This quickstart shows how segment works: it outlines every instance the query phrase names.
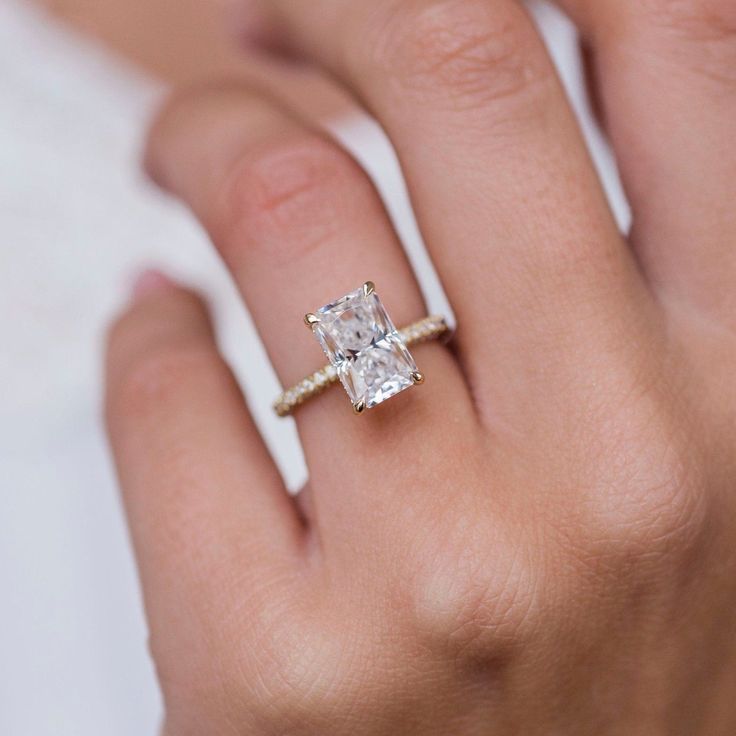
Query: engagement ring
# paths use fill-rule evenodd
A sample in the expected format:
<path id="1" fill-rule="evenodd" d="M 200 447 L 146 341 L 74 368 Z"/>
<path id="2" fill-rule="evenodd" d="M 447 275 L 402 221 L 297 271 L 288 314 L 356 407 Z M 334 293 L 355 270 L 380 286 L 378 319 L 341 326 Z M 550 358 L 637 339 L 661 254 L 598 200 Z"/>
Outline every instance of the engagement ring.
<path id="1" fill-rule="evenodd" d="M 329 361 L 328 365 L 315 372 L 281 394 L 273 405 L 278 416 L 288 416 L 301 404 L 320 393 L 339 380 L 347 393 L 356 415 L 372 408 L 410 387 L 424 382 L 424 376 L 419 370 L 407 346 L 441 337 L 449 331 L 446 322 L 442 316 L 426 317 L 400 330 L 395 328 L 375 290 L 373 282 L 366 282 L 362 287 L 306 316 L 304 320 L 319 342 Z"/>

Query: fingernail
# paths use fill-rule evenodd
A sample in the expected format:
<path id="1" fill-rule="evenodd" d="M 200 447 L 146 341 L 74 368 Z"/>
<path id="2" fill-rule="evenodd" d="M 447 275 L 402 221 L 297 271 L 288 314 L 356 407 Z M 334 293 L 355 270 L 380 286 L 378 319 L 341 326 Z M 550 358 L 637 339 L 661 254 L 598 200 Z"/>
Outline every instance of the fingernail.
<path id="1" fill-rule="evenodd" d="M 137 276 L 134 280 L 132 290 L 132 295 L 133 301 L 138 301 L 155 293 L 171 288 L 175 285 L 173 281 L 163 273 L 155 269 L 146 269 Z"/>

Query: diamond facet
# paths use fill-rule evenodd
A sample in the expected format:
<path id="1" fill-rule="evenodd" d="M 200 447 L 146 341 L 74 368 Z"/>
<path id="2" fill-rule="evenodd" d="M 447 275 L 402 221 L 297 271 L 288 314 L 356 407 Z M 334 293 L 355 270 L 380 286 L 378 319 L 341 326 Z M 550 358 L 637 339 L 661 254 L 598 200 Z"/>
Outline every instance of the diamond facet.
<path id="1" fill-rule="evenodd" d="M 365 408 L 372 408 L 414 384 L 413 375 L 417 373 L 417 367 L 403 340 L 388 316 L 379 298 L 373 289 L 363 287 L 320 309 L 316 313 L 318 320 L 311 325 L 328 359 L 335 369 L 341 382 L 355 407 L 364 404 Z"/>

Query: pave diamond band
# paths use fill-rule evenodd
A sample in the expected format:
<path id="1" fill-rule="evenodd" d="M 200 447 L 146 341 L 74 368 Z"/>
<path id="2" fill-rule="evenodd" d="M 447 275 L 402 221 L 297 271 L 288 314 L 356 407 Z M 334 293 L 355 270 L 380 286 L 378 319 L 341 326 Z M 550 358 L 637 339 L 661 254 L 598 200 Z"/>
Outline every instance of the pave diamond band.
<path id="1" fill-rule="evenodd" d="M 273 405 L 275 412 L 282 418 L 291 415 L 295 409 L 308 400 L 319 395 L 332 385 L 342 380 L 334 356 L 328 353 L 331 362 L 319 370 L 306 377 L 297 384 L 280 394 Z M 398 341 L 404 348 L 445 336 L 450 331 L 444 317 L 435 315 L 426 317 L 399 330 L 392 329 L 393 339 Z M 404 386 L 405 380 L 397 380 L 390 376 L 389 381 L 396 390 L 392 392 L 384 390 L 373 393 L 373 399 L 380 398 L 374 405 L 414 383 L 420 383 L 424 377 L 418 372 L 411 359 L 404 366 L 409 379 Z M 368 344 L 368 348 L 381 350 L 380 340 L 375 340 L 378 335 L 372 334 Z M 314 330 L 316 323 L 311 318 L 320 319 L 319 311 L 316 315 L 307 315 L 307 322 Z M 360 404 L 360 398 L 352 403 L 356 411 Z M 348 390 L 351 400 L 353 395 Z M 385 360 L 378 363 L 386 364 Z"/>

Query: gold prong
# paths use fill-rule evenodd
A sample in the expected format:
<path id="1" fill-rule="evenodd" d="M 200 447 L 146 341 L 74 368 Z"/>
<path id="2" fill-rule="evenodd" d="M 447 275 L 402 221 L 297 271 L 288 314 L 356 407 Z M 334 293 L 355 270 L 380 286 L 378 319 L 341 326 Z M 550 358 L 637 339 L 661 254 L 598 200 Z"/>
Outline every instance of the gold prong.
<path id="1" fill-rule="evenodd" d="M 375 290 L 375 284 L 371 281 L 367 281 L 363 286 L 363 292 L 366 297 L 371 295 Z"/>
<path id="2" fill-rule="evenodd" d="M 354 414 L 358 415 L 362 414 L 366 409 L 365 399 L 361 399 L 353 405 Z"/>
<path id="3" fill-rule="evenodd" d="M 304 321 L 307 327 L 312 328 L 317 324 L 320 320 L 318 316 L 312 313 L 307 313 L 304 318 Z"/>
<path id="4" fill-rule="evenodd" d="M 418 371 L 413 371 L 411 375 L 412 380 L 415 385 L 422 385 L 425 381 L 425 375 Z"/>

